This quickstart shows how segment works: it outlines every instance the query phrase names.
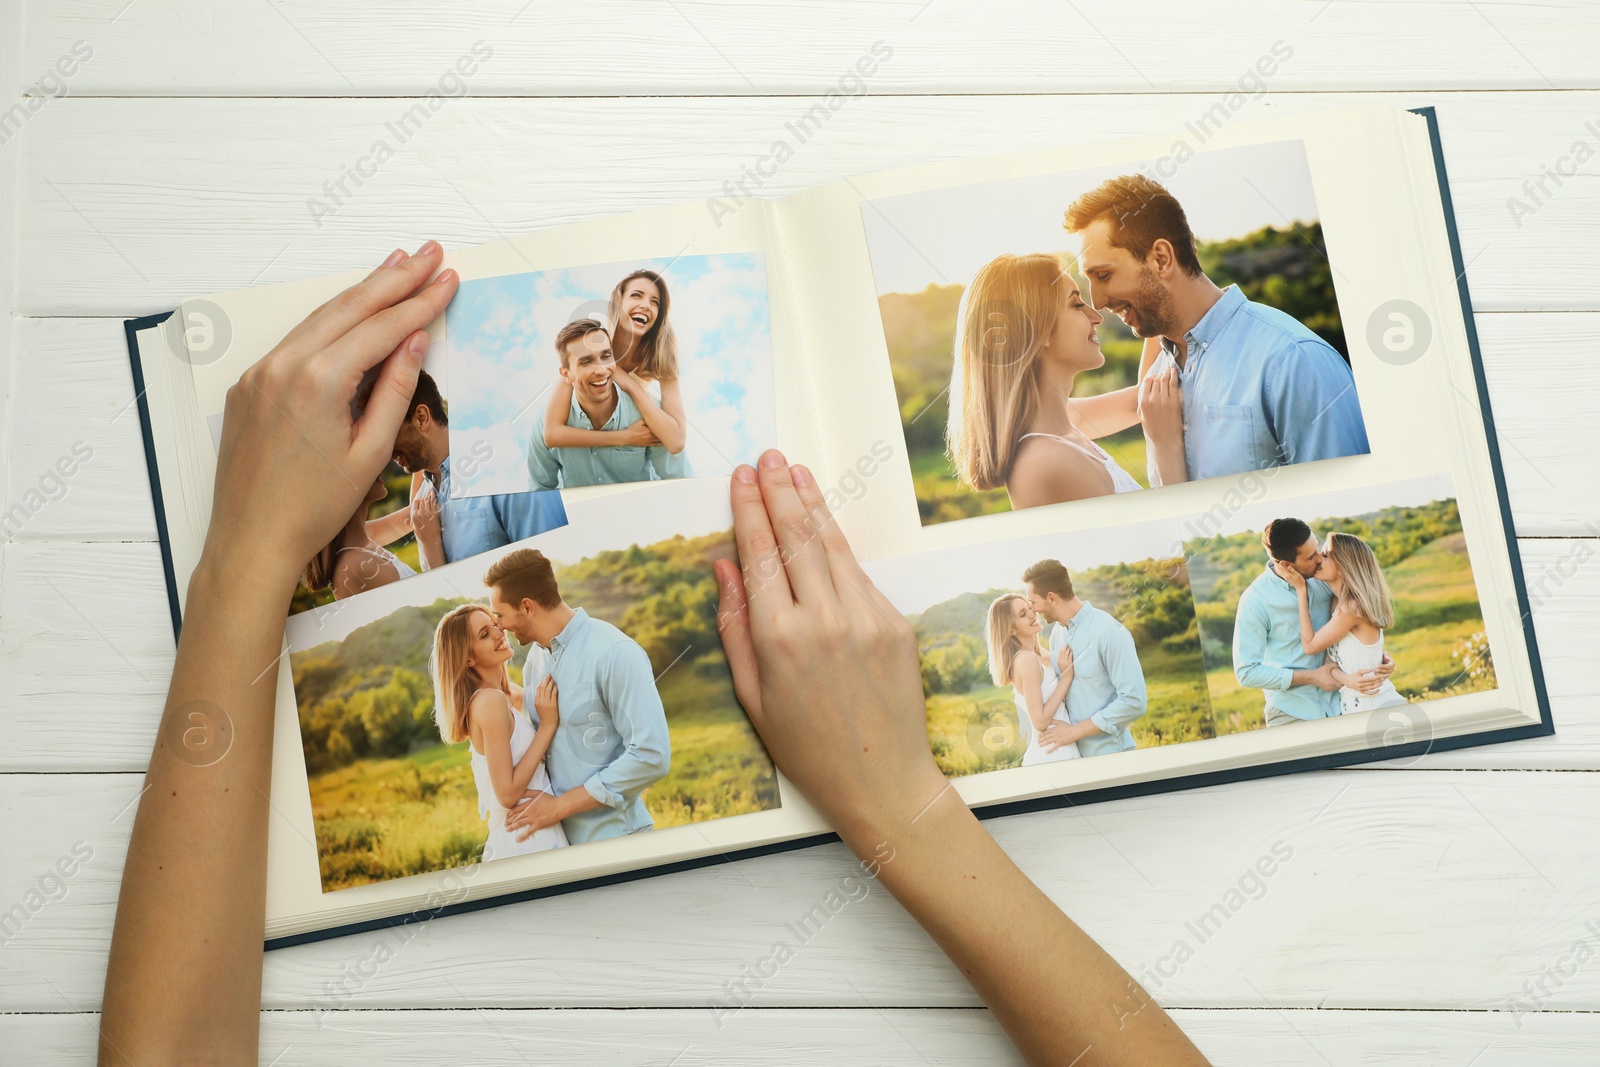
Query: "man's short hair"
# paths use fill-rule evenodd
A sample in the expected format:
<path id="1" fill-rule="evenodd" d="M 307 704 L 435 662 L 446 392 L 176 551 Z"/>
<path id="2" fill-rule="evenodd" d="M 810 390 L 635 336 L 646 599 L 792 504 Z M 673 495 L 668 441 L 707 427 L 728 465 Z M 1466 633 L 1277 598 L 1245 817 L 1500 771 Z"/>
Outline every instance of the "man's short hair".
<path id="1" fill-rule="evenodd" d="M 1300 550 L 1312 536 L 1312 532 L 1308 524 L 1296 518 L 1287 517 L 1273 520 L 1264 528 L 1262 535 L 1262 543 L 1271 558 L 1288 563 L 1293 563 L 1297 558 Z"/>
<path id="2" fill-rule="evenodd" d="M 406 421 L 410 421 L 419 405 L 425 405 L 429 410 L 431 418 L 440 425 L 448 426 L 447 406 L 433 378 L 425 371 L 419 370 L 417 383 L 406 413 Z M 363 414 L 376 386 L 378 376 L 376 368 L 364 376 L 358 385 L 352 408 L 352 415 L 358 419 Z"/>
<path id="3" fill-rule="evenodd" d="M 594 331 L 605 331 L 604 325 L 595 318 L 583 318 L 568 323 L 559 330 L 555 339 L 555 343 L 562 368 L 569 364 L 567 346 L 572 342 L 586 337 Z"/>
<path id="4" fill-rule="evenodd" d="M 1146 261 L 1157 239 L 1166 239 L 1174 250 L 1178 265 L 1191 277 L 1202 274 L 1194 237 L 1182 206 L 1163 185 L 1143 175 L 1126 175 L 1108 180 L 1074 200 L 1066 211 L 1065 226 L 1069 232 L 1078 233 L 1102 218 L 1110 221 L 1110 241 L 1113 246 L 1127 251 L 1141 262 Z"/>
<path id="5" fill-rule="evenodd" d="M 531 600 L 541 608 L 550 609 L 560 604 L 562 599 L 551 562 L 538 550 L 524 548 L 512 551 L 495 562 L 483 576 L 484 585 L 497 590 L 503 600 L 519 606 L 523 600 Z"/>
<path id="6" fill-rule="evenodd" d="M 1023 572 L 1022 579 L 1040 595 L 1054 593 L 1063 600 L 1071 599 L 1074 595 L 1073 587 L 1068 569 L 1057 560 L 1041 560 L 1031 565 Z"/>

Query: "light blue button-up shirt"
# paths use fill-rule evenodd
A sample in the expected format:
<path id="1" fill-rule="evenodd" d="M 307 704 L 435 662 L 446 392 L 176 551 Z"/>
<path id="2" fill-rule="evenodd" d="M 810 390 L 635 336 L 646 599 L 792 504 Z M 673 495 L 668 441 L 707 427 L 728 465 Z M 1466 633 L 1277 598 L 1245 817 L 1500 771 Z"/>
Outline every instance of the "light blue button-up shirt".
<path id="1" fill-rule="evenodd" d="M 1323 665 L 1324 653 L 1306 654 L 1301 641 L 1297 592 L 1269 566 L 1240 596 L 1233 636 L 1233 659 L 1236 678 L 1241 686 L 1264 690 L 1266 705 L 1302 721 L 1340 715 L 1339 691 L 1327 692 L 1314 685 L 1291 685 L 1294 670 L 1315 670 Z M 1314 630 L 1320 630 L 1331 618 L 1332 592 L 1322 580 L 1307 579 L 1310 614 Z"/>
<path id="2" fill-rule="evenodd" d="M 568 520 L 559 491 L 530 492 L 489 496 L 457 496 L 453 495 L 449 461 L 447 457 L 441 464 L 435 486 L 439 501 L 441 534 L 446 562 L 454 562 L 566 525 Z"/>
<path id="3" fill-rule="evenodd" d="M 1073 654 L 1074 677 L 1066 698 L 1067 717 L 1075 724 L 1091 718 L 1101 732 L 1077 740 L 1080 755 L 1089 756 L 1128 750 L 1137 747 L 1128 725 L 1145 714 L 1147 707 L 1146 683 L 1130 632 L 1110 614 L 1085 601 L 1068 624 L 1054 623 L 1050 637 L 1051 666 L 1055 667 L 1060 649 L 1070 644 Z"/>
<path id="4" fill-rule="evenodd" d="M 642 648 L 613 625 L 592 617 L 580 607 L 547 650 L 531 644 L 523 666 L 524 706 L 535 726 L 539 723 L 532 696 L 544 674 L 553 674 L 557 685 L 560 722 L 546 756 L 546 768 L 558 795 L 582 786 L 601 806 L 575 814 L 561 822 L 570 844 L 611 838 L 654 827 L 641 797 L 644 790 L 667 774 L 670 768 L 670 740 L 665 714 L 648 657 Z"/>
<path id="5" fill-rule="evenodd" d="M 549 447 L 544 440 L 545 415 L 542 411 L 536 419 L 529 439 L 527 462 L 531 483 L 538 490 L 682 478 L 690 474 L 684 453 L 673 455 L 663 446 L 633 446 Z M 626 392 L 616 389 L 617 403 L 611 416 L 602 426 L 594 427 L 579 404 L 575 392 L 570 405 L 567 426 L 608 431 L 625 429 L 643 418 L 638 407 Z"/>
<path id="6" fill-rule="evenodd" d="M 1232 284 L 1185 337 L 1187 352 L 1180 374 L 1188 472 L 1192 481 L 1278 466 L 1370 452 L 1352 371 L 1336 350 L 1292 316 L 1248 299 Z M 1163 337 L 1162 347 L 1176 356 L 1176 345 Z"/>

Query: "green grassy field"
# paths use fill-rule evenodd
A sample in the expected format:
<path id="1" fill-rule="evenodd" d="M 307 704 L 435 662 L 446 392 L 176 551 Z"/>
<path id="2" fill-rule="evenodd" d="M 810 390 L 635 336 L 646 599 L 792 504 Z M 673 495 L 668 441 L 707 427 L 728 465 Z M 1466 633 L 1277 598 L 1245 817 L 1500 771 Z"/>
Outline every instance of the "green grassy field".
<path id="1" fill-rule="evenodd" d="M 324 891 L 466 865 L 479 858 L 488 830 L 478 815 L 468 745 L 429 746 L 399 758 L 363 760 L 310 778 L 310 788 Z M 721 664 L 682 664 L 663 675 L 658 684 L 668 713 L 673 765 L 668 775 L 644 793 L 644 802 L 658 828 L 678 825 L 778 807 L 776 772 L 757 735 L 732 695 L 731 682 Z"/>

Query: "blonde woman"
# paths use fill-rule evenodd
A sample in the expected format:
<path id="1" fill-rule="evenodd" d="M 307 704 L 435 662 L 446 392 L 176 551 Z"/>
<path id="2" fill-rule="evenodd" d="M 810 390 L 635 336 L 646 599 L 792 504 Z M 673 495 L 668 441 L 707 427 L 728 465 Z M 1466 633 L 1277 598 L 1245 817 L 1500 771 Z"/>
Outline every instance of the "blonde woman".
<path id="1" fill-rule="evenodd" d="M 486 861 L 562 847 L 568 843 L 559 822 L 520 841 L 506 827 L 506 816 L 533 792 L 555 793 L 543 762 L 558 725 L 558 695 L 555 680 L 547 674 L 533 696 L 540 723 L 536 731 L 522 710 L 527 692 L 511 683 L 505 666 L 513 655 L 509 643 L 491 613 L 482 604 L 465 604 L 442 617 L 436 630 L 430 669 L 435 688 L 435 718 L 441 736 L 447 744 L 469 741 L 471 766 L 478 793 L 480 815 L 488 820 L 489 830 L 482 858 Z"/>
<path id="2" fill-rule="evenodd" d="M 544 422 L 544 440 L 547 447 L 663 446 L 682 468 L 673 478 L 690 474 L 684 453 L 687 426 L 679 377 L 676 335 L 669 320 L 670 296 L 665 278 L 658 272 L 641 268 L 630 273 L 613 288 L 608 304 L 607 327 L 616 361 L 615 384 L 635 402 L 643 421 L 623 429 L 606 431 L 567 425 L 573 402 L 572 384 L 558 377 L 552 388 Z"/>
<path id="3" fill-rule="evenodd" d="M 1139 483 L 1094 441 L 1143 420 L 1163 485 L 1187 480 L 1182 443 L 1182 414 L 1175 367 L 1145 375 L 1137 385 L 1092 398 L 1071 399 L 1076 376 L 1105 364 L 1096 329 L 1102 320 L 1054 255 L 1003 255 L 982 267 L 965 290 L 958 322 L 947 441 L 949 453 L 961 482 L 980 491 L 1005 486 L 1014 509 L 1140 489 Z"/>
<path id="4" fill-rule="evenodd" d="M 1356 675 L 1380 666 L 1384 657 L 1384 631 L 1394 623 L 1392 595 L 1372 548 L 1359 537 L 1335 531 L 1329 535 L 1313 577 L 1326 583 L 1335 597 L 1330 621 L 1319 630 L 1313 630 L 1306 579 L 1292 565 L 1274 560 L 1274 568 L 1295 590 L 1298 595 L 1302 649 L 1309 655 L 1327 651 L 1345 674 Z M 1346 686 L 1340 689 L 1341 714 L 1349 714 L 1408 703 L 1386 677 L 1379 688 L 1370 695 Z"/>
<path id="5" fill-rule="evenodd" d="M 1025 766 L 1079 758 L 1080 754 L 1075 739 L 1059 740 L 1062 729 L 1073 730 L 1064 705 L 1073 677 L 1070 658 L 1059 677 L 1050 670 L 1046 657 L 1041 655 L 1038 637 L 1042 628 L 1026 596 L 1006 593 L 990 603 L 986 626 L 990 674 L 996 685 L 1013 687 L 1020 732 L 1027 744 L 1021 763 Z"/>
<path id="6" fill-rule="evenodd" d="M 437 497 L 420 473 L 413 475 L 411 503 L 379 518 L 367 519 L 371 506 L 387 496 L 387 488 L 381 473 L 343 529 L 303 568 L 302 583 L 312 591 L 330 589 L 337 600 L 401 579 L 414 576 L 416 572 L 385 547 L 409 533 L 415 532 L 425 569 L 435 560 L 443 562 Z"/>

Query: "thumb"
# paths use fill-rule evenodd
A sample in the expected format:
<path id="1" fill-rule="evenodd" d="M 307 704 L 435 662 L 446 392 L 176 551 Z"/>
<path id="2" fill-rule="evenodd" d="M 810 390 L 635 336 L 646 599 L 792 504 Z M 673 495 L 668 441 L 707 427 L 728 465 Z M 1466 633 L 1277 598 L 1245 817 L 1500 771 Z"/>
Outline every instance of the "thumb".
<path id="1" fill-rule="evenodd" d="M 356 427 L 356 449 L 359 454 L 384 457 L 385 462 L 391 453 L 399 428 L 411 411 L 411 403 L 429 344 L 427 331 L 419 330 L 406 337 L 382 362 L 368 402 Z"/>

